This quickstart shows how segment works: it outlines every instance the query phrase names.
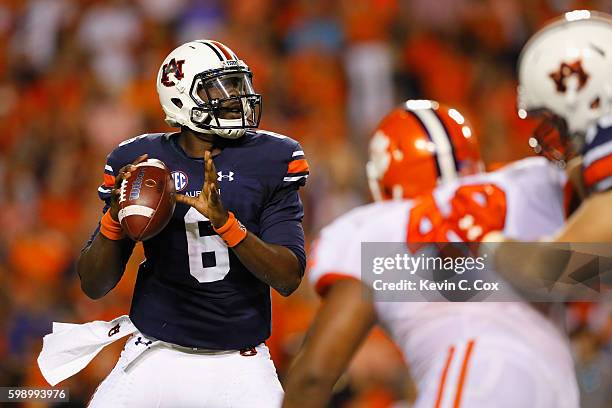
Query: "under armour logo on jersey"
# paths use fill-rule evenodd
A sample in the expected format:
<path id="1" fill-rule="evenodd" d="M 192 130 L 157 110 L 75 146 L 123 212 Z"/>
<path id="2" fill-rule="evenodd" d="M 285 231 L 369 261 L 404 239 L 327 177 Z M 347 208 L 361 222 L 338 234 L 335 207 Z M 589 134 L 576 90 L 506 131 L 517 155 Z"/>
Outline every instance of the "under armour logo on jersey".
<path id="1" fill-rule="evenodd" d="M 571 63 L 562 62 L 558 70 L 549 74 L 549 77 L 555 82 L 556 90 L 561 93 L 565 93 L 567 90 L 567 79 L 573 76 L 576 76 L 578 83 L 577 90 L 581 90 L 586 84 L 589 78 L 589 76 L 584 70 L 582 66 L 582 61 L 579 59 Z"/>
<path id="2" fill-rule="evenodd" d="M 142 344 L 146 346 L 149 346 L 154 341 L 150 340 L 143 342 L 141 336 L 139 336 L 134 344 L 137 345 Z"/>
<path id="3" fill-rule="evenodd" d="M 223 174 L 222 170 L 216 173 L 218 176 L 217 181 L 227 180 L 228 181 L 233 181 L 234 179 L 234 173 L 233 171 L 229 171 L 228 174 Z"/>
<path id="4" fill-rule="evenodd" d="M 161 82 L 165 87 L 170 87 L 176 84 L 170 80 L 169 75 L 172 73 L 177 80 L 181 80 L 184 76 L 183 69 L 183 65 L 185 62 L 185 60 L 176 60 L 173 57 L 169 62 L 162 67 L 162 73 Z"/>
<path id="5" fill-rule="evenodd" d="M 118 324 L 116 325 L 110 329 L 108 333 L 108 337 L 112 337 L 114 335 L 119 333 L 120 328 L 120 324 Z"/>

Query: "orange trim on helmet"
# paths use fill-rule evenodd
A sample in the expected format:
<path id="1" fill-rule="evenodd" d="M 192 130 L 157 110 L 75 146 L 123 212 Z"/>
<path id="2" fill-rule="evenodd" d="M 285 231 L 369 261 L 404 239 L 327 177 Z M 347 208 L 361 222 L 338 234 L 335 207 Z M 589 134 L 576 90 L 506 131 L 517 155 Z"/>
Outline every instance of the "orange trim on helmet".
<path id="1" fill-rule="evenodd" d="M 583 175 L 586 186 L 589 188 L 608 177 L 612 176 L 612 155 L 600 159 L 596 161 L 584 170 Z"/>
<path id="2" fill-rule="evenodd" d="M 209 41 L 218 47 L 226 59 L 230 60 L 234 59 L 231 53 L 225 45 L 219 42 L 215 41 Z"/>
<path id="3" fill-rule="evenodd" d="M 309 171 L 309 167 L 307 162 L 306 159 L 299 159 L 293 161 L 289 163 L 288 168 L 288 173 L 294 173 L 307 172 Z"/>
<path id="4" fill-rule="evenodd" d="M 340 273 L 331 272 L 323 275 L 318 279 L 315 285 L 315 290 L 320 296 L 324 297 L 333 284 L 334 284 L 341 280 L 351 279 L 352 280 L 357 280 L 357 278 L 346 274 Z"/>

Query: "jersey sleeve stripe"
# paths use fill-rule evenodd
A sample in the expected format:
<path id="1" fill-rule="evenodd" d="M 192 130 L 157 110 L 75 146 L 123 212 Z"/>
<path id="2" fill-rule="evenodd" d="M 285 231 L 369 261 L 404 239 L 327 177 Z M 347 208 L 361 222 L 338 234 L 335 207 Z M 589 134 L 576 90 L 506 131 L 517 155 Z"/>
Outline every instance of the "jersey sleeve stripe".
<path id="1" fill-rule="evenodd" d="M 590 190 L 596 192 L 603 192 L 612 189 L 612 175 L 611 175 L 606 178 L 598 182 L 592 186 L 591 186 Z"/>
<path id="2" fill-rule="evenodd" d="M 307 162 L 306 159 L 297 159 L 299 160 L 294 160 L 289 163 L 287 173 L 289 174 L 296 173 L 307 172 L 309 171 L 309 167 Z"/>
<path id="3" fill-rule="evenodd" d="M 105 172 L 112 175 L 114 174 L 114 170 L 113 169 L 110 165 L 106 164 L 105 167 Z"/>
<path id="4" fill-rule="evenodd" d="M 308 176 L 308 174 L 304 174 L 306 175 L 296 176 L 292 176 L 284 177 L 283 180 L 285 182 L 290 182 L 297 181 L 301 179 L 306 179 Z"/>
<path id="5" fill-rule="evenodd" d="M 304 152 L 301 150 L 297 150 L 299 151 L 294 151 L 292 155 L 292 157 L 304 156 Z"/>
<path id="6" fill-rule="evenodd" d="M 115 183 L 115 177 L 111 175 L 105 173 L 103 176 L 103 186 L 106 187 L 113 187 Z"/>
<path id="7" fill-rule="evenodd" d="M 586 186 L 590 188 L 592 186 L 598 183 L 608 177 L 612 175 L 612 156 L 607 156 L 603 158 L 596 161 L 586 168 L 583 173 Z"/>
<path id="8" fill-rule="evenodd" d="M 584 154 L 583 161 L 583 165 L 585 168 L 589 166 L 595 162 L 605 157 L 605 156 L 612 155 L 612 140 L 608 142 L 595 147 L 589 150 Z"/>
<path id="9" fill-rule="evenodd" d="M 324 296 L 333 284 L 341 280 L 348 279 L 352 279 L 356 280 L 357 278 L 346 274 L 340 273 L 331 273 L 331 272 L 323 275 L 318 279 L 315 285 L 315 290 L 320 296 Z"/>
<path id="10" fill-rule="evenodd" d="M 111 193 L 112 189 L 110 188 L 105 188 L 104 186 L 100 186 L 98 189 L 98 192 L 102 194 L 107 194 Z"/>

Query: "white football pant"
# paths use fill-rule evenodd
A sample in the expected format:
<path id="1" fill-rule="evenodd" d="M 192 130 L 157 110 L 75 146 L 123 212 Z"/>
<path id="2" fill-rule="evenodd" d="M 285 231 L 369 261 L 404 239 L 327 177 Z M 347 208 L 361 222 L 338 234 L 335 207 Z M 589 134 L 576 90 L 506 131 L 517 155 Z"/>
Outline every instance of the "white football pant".
<path id="1" fill-rule="evenodd" d="M 414 408 L 446 408 L 451 407 L 482 408 L 579 408 L 579 394 L 572 366 L 563 371 L 556 367 L 550 367 L 529 349 L 516 343 L 512 343 L 501 337 L 488 337 L 457 342 L 450 346 L 445 354 L 438 356 L 423 378 L 415 379 L 418 384 L 418 396 Z"/>
<path id="2" fill-rule="evenodd" d="M 137 332 L 127 342 L 115 367 L 107 377 L 99 386 L 93 396 L 89 406 L 93 408 L 148 408 L 152 407 L 185 408 L 199 407 L 212 408 L 237 408 L 280 407 L 283 396 L 283 391 L 267 347 L 262 343 L 254 349 L 258 352 L 253 355 L 243 355 L 238 351 L 233 351 L 214 353 L 189 352 L 166 343 L 150 339 Z"/>

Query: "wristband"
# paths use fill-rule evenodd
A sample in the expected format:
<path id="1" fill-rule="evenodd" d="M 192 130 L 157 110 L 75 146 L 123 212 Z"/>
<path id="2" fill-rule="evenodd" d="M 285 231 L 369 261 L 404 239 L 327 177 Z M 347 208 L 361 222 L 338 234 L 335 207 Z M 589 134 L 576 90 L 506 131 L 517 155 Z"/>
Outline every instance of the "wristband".
<path id="1" fill-rule="evenodd" d="M 240 222 L 231 211 L 228 211 L 228 219 L 224 225 L 219 228 L 212 227 L 215 231 L 225 242 L 228 247 L 233 247 L 237 245 L 246 238 L 247 234 L 247 230 Z"/>
<path id="2" fill-rule="evenodd" d="M 124 234 L 120 223 L 114 220 L 110 214 L 110 210 L 108 210 L 103 216 L 101 220 L 100 227 L 100 233 L 110 240 L 120 240 L 124 238 Z"/>

